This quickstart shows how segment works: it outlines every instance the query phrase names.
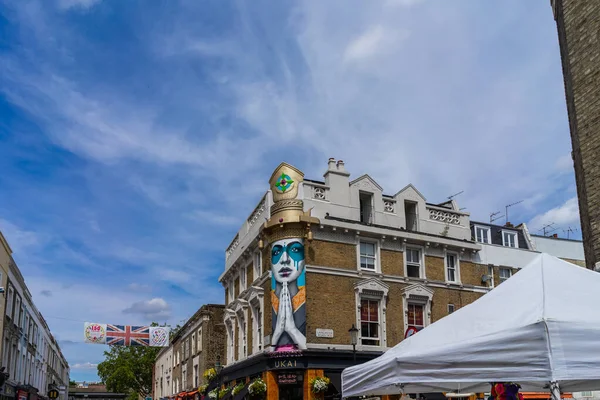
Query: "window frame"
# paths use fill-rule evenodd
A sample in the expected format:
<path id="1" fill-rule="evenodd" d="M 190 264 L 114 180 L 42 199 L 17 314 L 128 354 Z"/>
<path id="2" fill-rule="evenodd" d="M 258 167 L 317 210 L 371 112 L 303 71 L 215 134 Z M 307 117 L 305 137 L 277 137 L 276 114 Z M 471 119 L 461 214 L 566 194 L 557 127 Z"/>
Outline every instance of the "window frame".
<path id="1" fill-rule="evenodd" d="M 196 333 L 194 332 L 192 332 L 191 339 L 191 351 L 192 355 L 195 355 L 197 351 L 196 345 L 197 345 L 196 337 Z"/>
<path id="2" fill-rule="evenodd" d="M 445 251 L 444 256 L 444 260 L 445 278 L 446 282 L 459 284 L 461 283 L 460 266 L 460 256 L 458 252 L 450 251 Z M 448 258 L 449 256 L 454 257 L 455 262 L 454 267 L 454 271 L 455 279 L 450 281 L 449 276 L 449 267 Z"/>
<path id="3" fill-rule="evenodd" d="M 503 246 L 511 248 L 519 248 L 518 237 L 518 233 L 515 231 L 507 230 L 503 230 L 501 231 L 502 235 L 502 242 Z M 507 245 L 507 243 L 505 239 L 505 234 L 508 234 L 513 235 L 514 239 L 514 246 L 511 246 Z"/>
<path id="4" fill-rule="evenodd" d="M 359 337 L 358 344 L 362 346 L 369 347 L 381 347 L 383 342 L 383 337 L 382 302 L 382 298 L 374 297 L 375 296 L 362 295 L 359 300 Z M 362 305 L 363 301 L 373 302 L 377 304 L 377 338 L 375 339 L 372 337 L 363 337 L 362 332 L 362 326 L 363 322 L 369 323 L 370 324 L 374 322 L 370 321 L 363 321 L 362 317 Z M 363 343 L 363 339 L 369 341 L 376 341 L 378 344 L 367 344 Z"/>
<path id="5" fill-rule="evenodd" d="M 235 297 L 234 291 L 235 289 L 234 279 L 229 279 L 227 283 L 228 297 L 228 302 L 230 303 L 234 301 Z"/>
<path id="6" fill-rule="evenodd" d="M 14 296 L 15 294 L 14 288 L 12 286 L 12 285 L 8 285 L 7 294 L 6 305 L 5 314 L 12 320 L 14 319 L 13 316 Z"/>
<path id="7" fill-rule="evenodd" d="M 427 326 L 426 315 L 427 309 L 427 305 L 422 303 L 423 302 L 418 302 L 409 300 L 407 304 L 407 325 L 410 326 L 419 327 L 422 329 Z M 416 307 L 420 307 L 422 315 L 421 314 L 422 321 L 422 325 L 418 325 L 415 323 L 411 324 L 410 319 L 409 321 L 410 308 L 411 306 Z"/>
<path id="8" fill-rule="evenodd" d="M 512 269 L 507 267 L 499 267 L 499 277 L 500 283 L 504 282 L 510 278 L 511 276 L 512 278 L 513 273 Z M 508 271 L 509 275 L 508 277 L 504 278 L 502 275 L 502 271 Z"/>
<path id="9" fill-rule="evenodd" d="M 255 281 L 261 277 L 262 275 L 262 253 L 259 249 L 258 251 L 255 251 L 253 259 L 253 267 L 254 279 Z"/>
<path id="10" fill-rule="evenodd" d="M 244 292 L 247 288 L 247 265 L 244 266 L 239 268 L 240 270 L 238 274 L 240 290 L 240 293 Z"/>
<path id="11" fill-rule="evenodd" d="M 475 241 L 479 243 L 488 244 L 492 244 L 491 237 L 491 229 L 489 226 L 479 225 L 474 225 L 474 231 Z M 477 229 L 482 229 L 487 231 L 487 242 L 480 241 L 478 236 Z"/>
<path id="12" fill-rule="evenodd" d="M 454 313 L 456 310 L 456 308 L 454 304 L 450 303 L 449 303 L 447 308 L 448 314 L 448 315 Z"/>
<path id="13" fill-rule="evenodd" d="M 357 242 L 357 270 L 360 271 L 376 272 L 377 273 L 381 271 L 380 264 L 380 247 L 379 240 L 370 238 L 359 237 Z M 370 244 L 374 245 L 374 253 L 373 260 L 374 262 L 373 269 L 367 268 L 363 268 L 362 265 L 361 259 L 363 256 L 361 250 L 361 243 Z M 370 258 L 371 256 L 366 255 L 365 257 Z"/>
<path id="14" fill-rule="evenodd" d="M 404 249 L 403 256 L 404 260 L 404 277 L 411 279 L 426 279 L 425 268 L 425 258 L 424 249 L 422 246 L 414 245 L 406 245 Z M 415 250 L 419 252 L 419 277 L 410 277 L 408 274 L 408 268 L 409 264 L 408 259 L 408 250 Z M 414 262 L 411 261 L 410 264 L 414 266 Z"/>

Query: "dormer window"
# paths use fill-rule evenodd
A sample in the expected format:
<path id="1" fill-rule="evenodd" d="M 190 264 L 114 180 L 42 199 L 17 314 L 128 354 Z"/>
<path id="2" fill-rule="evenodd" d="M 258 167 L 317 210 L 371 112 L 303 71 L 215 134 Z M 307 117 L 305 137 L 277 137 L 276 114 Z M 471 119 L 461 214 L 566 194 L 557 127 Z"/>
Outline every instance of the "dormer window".
<path id="1" fill-rule="evenodd" d="M 512 231 L 502 231 L 503 246 L 515 248 L 519 247 L 518 246 L 518 240 L 517 233 Z"/>
<path id="2" fill-rule="evenodd" d="M 482 243 L 487 243 L 487 244 L 491 243 L 490 227 L 479 226 L 475 226 L 475 237 L 477 242 Z"/>
<path id="3" fill-rule="evenodd" d="M 360 222 L 369 224 L 373 222 L 373 194 L 365 192 L 360 192 L 359 195 L 360 218 Z"/>

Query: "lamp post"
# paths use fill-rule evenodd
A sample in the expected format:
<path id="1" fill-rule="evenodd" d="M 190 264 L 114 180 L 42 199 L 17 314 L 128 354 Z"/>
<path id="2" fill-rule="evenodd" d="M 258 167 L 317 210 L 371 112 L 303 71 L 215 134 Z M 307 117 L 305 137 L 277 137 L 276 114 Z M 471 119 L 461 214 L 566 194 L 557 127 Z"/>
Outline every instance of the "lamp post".
<path id="1" fill-rule="evenodd" d="M 220 355 L 217 355 L 215 366 L 215 370 L 217 373 L 218 380 L 219 384 L 217 390 L 217 400 L 219 399 L 221 384 L 222 386 L 221 377 L 221 373 L 223 369 L 223 365 L 221 364 Z"/>
<path id="2" fill-rule="evenodd" d="M 352 346 L 353 346 L 353 359 L 355 365 L 356 363 L 356 347 L 358 340 L 358 331 L 360 331 L 356 328 L 354 324 L 352 324 L 352 326 L 349 330 L 350 337 Z"/>

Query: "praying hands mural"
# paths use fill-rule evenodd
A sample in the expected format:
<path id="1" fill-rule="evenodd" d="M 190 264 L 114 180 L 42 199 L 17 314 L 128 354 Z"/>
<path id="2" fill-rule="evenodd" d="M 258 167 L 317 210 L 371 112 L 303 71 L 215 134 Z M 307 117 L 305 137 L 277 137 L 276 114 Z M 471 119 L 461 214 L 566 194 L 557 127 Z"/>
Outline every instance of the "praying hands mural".
<path id="1" fill-rule="evenodd" d="M 306 349 L 306 315 L 305 268 L 305 260 L 303 239 L 297 238 L 292 238 L 273 242 L 271 249 L 272 292 L 273 316 L 272 321 L 273 327 L 272 346 L 285 349 L 296 347 L 300 349 Z"/>

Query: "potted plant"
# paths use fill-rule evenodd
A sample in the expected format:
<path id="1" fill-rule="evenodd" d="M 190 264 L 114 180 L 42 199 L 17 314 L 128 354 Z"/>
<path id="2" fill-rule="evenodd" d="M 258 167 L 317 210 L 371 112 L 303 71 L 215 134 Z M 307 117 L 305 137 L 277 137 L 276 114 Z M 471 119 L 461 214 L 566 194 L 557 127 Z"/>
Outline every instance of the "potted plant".
<path id="1" fill-rule="evenodd" d="M 208 384 L 203 384 L 198 387 L 198 391 L 202 396 L 206 395 L 206 391 L 208 387 Z"/>
<path id="2" fill-rule="evenodd" d="M 208 395 L 209 399 L 214 400 L 216 400 L 218 396 L 219 392 L 219 390 L 220 389 L 216 388 L 212 390 L 208 393 Z"/>
<path id="3" fill-rule="evenodd" d="M 225 387 L 219 391 L 219 399 L 221 399 L 231 391 L 231 388 L 229 387 Z"/>
<path id="4" fill-rule="evenodd" d="M 314 377 L 309 381 L 311 392 L 314 394 L 318 394 L 325 393 L 330 383 L 330 379 L 326 377 Z"/>
<path id="5" fill-rule="evenodd" d="M 203 375 L 206 380 L 206 381 L 210 382 L 214 381 L 217 377 L 217 373 L 215 368 L 210 368 L 205 371 Z"/>
<path id="6" fill-rule="evenodd" d="M 250 396 L 250 397 L 258 399 L 264 398 L 265 395 L 267 390 L 267 386 L 265 382 L 260 378 L 256 378 L 248 387 L 248 389 Z"/>
<path id="7" fill-rule="evenodd" d="M 232 393 L 235 396 L 239 394 L 243 389 L 245 386 L 246 385 L 242 382 L 241 382 L 233 388 Z"/>

